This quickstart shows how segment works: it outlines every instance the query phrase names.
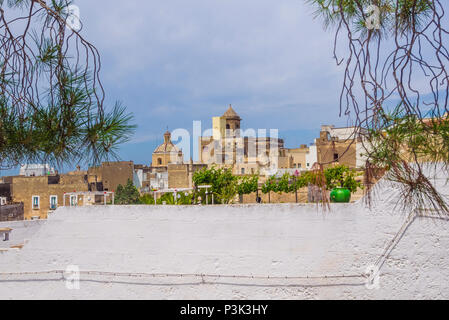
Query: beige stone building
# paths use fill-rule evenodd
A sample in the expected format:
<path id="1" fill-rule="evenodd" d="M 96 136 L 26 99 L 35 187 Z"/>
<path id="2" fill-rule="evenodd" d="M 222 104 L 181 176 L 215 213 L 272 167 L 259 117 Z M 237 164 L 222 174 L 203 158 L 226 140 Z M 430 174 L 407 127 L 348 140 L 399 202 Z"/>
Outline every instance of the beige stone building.
<path id="1" fill-rule="evenodd" d="M 199 162 L 203 164 L 221 166 L 231 167 L 234 174 L 243 175 L 257 173 L 264 174 L 274 172 L 278 169 L 289 168 L 292 166 L 292 157 L 288 155 L 288 151 L 284 146 L 284 140 L 274 137 L 257 137 L 255 130 L 249 129 L 243 131 L 241 125 L 242 119 L 230 105 L 228 109 L 221 117 L 212 117 L 212 130 L 213 134 L 210 136 L 203 136 L 199 138 Z"/>
<path id="2" fill-rule="evenodd" d="M 156 148 L 152 155 L 152 164 L 149 166 L 142 166 L 144 165 L 135 166 L 134 172 L 135 176 L 135 185 L 144 193 L 153 190 L 158 190 L 180 188 L 192 188 L 192 178 L 195 171 L 206 166 L 192 161 L 188 163 L 184 163 L 182 151 L 171 142 L 171 134 L 167 131 L 164 135 L 164 142 Z"/>
<path id="3" fill-rule="evenodd" d="M 167 131 L 164 135 L 164 142 L 155 149 L 152 155 L 152 167 L 166 167 L 169 163 L 179 164 L 183 164 L 183 157 L 182 150 L 178 149 L 171 141 L 171 133 Z"/>
<path id="4" fill-rule="evenodd" d="M 89 190 L 94 191 L 113 191 L 117 190 L 118 185 L 125 185 L 129 179 L 133 182 L 134 170 L 134 163 L 131 161 L 119 161 L 115 162 L 103 162 L 100 166 L 96 167 L 91 167 L 87 171 L 82 171 L 71 173 L 74 174 L 86 174 L 89 185 Z"/>
<path id="5" fill-rule="evenodd" d="M 207 166 L 205 165 L 191 162 L 187 164 L 168 164 L 168 186 L 170 189 L 183 188 L 193 188 L 193 174 L 197 171 Z"/>
<path id="6" fill-rule="evenodd" d="M 355 127 L 351 127 L 335 128 L 334 126 L 322 125 L 319 138 L 315 139 L 315 143 L 317 155 L 317 162 L 322 164 L 326 167 L 336 164 L 343 164 L 351 168 L 356 168 L 361 166 L 363 162 L 360 158 L 361 136 L 357 131 Z"/>
<path id="7" fill-rule="evenodd" d="M 241 124 L 242 119 L 231 106 L 222 116 L 212 118 L 213 135 L 200 137 L 199 146 L 199 162 L 205 164 L 231 167 L 234 174 L 240 175 L 256 173 L 258 172 L 263 175 L 272 175 L 277 170 L 281 172 L 287 169 L 311 170 L 316 163 L 322 163 L 327 166 L 337 163 L 346 165 L 351 168 L 361 168 L 364 164 L 362 153 L 361 135 L 357 131 L 355 127 L 344 127 L 340 128 L 330 125 L 322 125 L 320 135 L 311 146 L 301 145 L 297 148 L 286 148 L 282 139 L 270 137 L 255 137 L 248 135 L 248 131 L 243 131 Z"/>
<path id="8" fill-rule="evenodd" d="M 64 174 L 56 173 L 38 176 L 27 176 L 21 175 L 1 178 L 0 183 L 0 190 L 3 190 L 9 201 L 13 203 L 24 203 L 24 220 L 37 219 L 46 219 L 49 213 L 64 205 L 70 206 L 100 204 L 104 203 L 104 192 L 113 192 L 119 184 L 125 185 L 129 179 L 133 180 L 134 163 L 130 161 L 123 161 L 121 162 L 106 162 L 97 167 L 91 167 L 86 171 L 78 170 Z M 112 195 L 108 193 L 106 196 L 110 202 Z"/>
<path id="9" fill-rule="evenodd" d="M 24 220 L 39 219 L 46 219 L 48 215 L 58 207 L 63 205 L 64 194 L 72 192 L 89 191 L 86 175 L 76 174 L 65 174 L 63 175 L 31 176 L 32 177 L 20 176 L 8 177 L 4 179 L 4 183 L 9 183 L 11 187 L 11 197 L 13 201 L 17 203 L 22 202 L 24 205 Z M 78 201 L 82 201 L 82 199 L 70 199 L 77 202 L 72 205 L 78 205 Z"/>
<path id="10" fill-rule="evenodd" d="M 307 155 L 310 151 L 307 145 L 302 145 L 298 148 L 287 149 L 287 155 L 289 159 L 289 168 L 300 169 L 307 169 Z"/>

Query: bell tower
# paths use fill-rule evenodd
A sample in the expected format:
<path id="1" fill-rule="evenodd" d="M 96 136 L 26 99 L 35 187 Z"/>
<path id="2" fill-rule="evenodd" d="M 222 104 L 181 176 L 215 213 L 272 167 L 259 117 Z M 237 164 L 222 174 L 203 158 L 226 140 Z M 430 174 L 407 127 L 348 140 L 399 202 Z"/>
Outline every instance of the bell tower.
<path id="1" fill-rule="evenodd" d="M 226 130 L 226 135 L 236 136 L 240 136 L 241 123 L 241 119 L 239 115 L 235 112 L 231 105 L 230 105 L 227 111 L 223 114 L 222 118 L 225 120 Z"/>

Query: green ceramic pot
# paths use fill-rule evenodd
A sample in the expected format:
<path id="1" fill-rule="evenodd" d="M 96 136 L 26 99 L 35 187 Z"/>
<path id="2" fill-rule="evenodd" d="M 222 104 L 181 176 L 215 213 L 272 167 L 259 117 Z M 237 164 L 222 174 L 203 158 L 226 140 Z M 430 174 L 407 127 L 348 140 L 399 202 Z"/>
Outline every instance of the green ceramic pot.
<path id="1" fill-rule="evenodd" d="M 351 191 L 349 189 L 345 188 L 336 188 L 332 190 L 330 194 L 330 198 L 332 202 L 341 203 L 346 203 L 350 202 L 351 195 Z"/>

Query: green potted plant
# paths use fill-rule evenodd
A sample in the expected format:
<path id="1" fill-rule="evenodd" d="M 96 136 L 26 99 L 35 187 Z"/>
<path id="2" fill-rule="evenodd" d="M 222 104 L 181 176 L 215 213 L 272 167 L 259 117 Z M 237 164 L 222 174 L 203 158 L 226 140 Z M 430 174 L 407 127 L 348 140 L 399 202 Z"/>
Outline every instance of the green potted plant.
<path id="1" fill-rule="evenodd" d="M 357 189 L 361 187 L 361 183 L 354 178 L 358 175 L 355 170 L 350 170 L 347 166 L 343 165 L 339 165 L 332 167 L 325 170 L 324 173 L 326 180 L 326 186 L 328 190 L 331 190 L 330 197 L 331 202 L 348 203 L 351 198 L 351 194 L 357 191 Z"/>

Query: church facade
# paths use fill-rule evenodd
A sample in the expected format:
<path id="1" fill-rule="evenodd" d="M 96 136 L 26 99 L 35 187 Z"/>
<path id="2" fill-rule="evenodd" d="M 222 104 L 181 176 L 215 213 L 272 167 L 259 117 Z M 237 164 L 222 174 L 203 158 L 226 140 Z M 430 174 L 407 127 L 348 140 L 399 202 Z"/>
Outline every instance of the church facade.
<path id="1" fill-rule="evenodd" d="M 286 169 L 292 167 L 292 157 L 288 154 L 288 150 L 284 146 L 284 141 L 276 137 L 257 137 L 258 132 L 252 129 L 242 130 L 241 124 L 242 119 L 230 105 L 226 112 L 221 116 L 212 118 L 212 136 L 203 136 L 199 138 L 199 161 L 204 164 L 211 165 L 231 167 L 234 174 L 241 175 L 258 173 L 263 174 L 274 172 L 278 169 Z"/>
<path id="2" fill-rule="evenodd" d="M 163 137 L 163 143 L 156 147 L 152 154 L 152 162 L 150 166 L 140 166 L 136 168 L 135 173 L 138 183 L 134 183 L 144 192 L 148 192 L 152 190 L 163 190 L 181 188 L 193 188 L 192 178 L 194 172 L 206 166 L 201 164 L 194 164 L 192 160 L 185 164 L 183 151 L 176 146 L 175 146 L 171 140 L 171 133 L 167 131 Z"/>

